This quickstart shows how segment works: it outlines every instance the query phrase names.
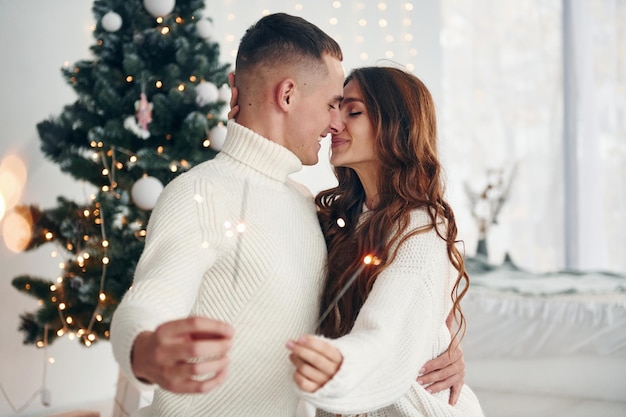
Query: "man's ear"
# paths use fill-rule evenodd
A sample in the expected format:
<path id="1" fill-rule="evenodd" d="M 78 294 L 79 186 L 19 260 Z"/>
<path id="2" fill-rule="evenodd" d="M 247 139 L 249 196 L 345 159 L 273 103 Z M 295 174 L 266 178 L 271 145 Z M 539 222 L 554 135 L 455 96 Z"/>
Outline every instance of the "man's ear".
<path id="1" fill-rule="evenodd" d="M 295 92 L 295 87 L 296 85 L 293 79 L 287 78 L 280 82 L 277 87 L 276 92 L 276 101 L 279 108 L 284 111 L 288 111 L 293 99 Z"/>

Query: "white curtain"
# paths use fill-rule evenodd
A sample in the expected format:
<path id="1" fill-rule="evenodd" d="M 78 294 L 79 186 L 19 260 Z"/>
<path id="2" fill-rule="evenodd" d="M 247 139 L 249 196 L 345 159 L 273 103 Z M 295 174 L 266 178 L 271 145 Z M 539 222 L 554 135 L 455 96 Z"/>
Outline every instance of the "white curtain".
<path id="1" fill-rule="evenodd" d="M 535 271 L 550 271 L 563 268 L 596 269 L 626 272 L 626 171 L 625 42 L 626 2 L 622 0 L 574 0 L 564 5 L 561 0 L 442 0 L 443 104 L 439 110 L 440 132 L 450 197 L 459 221 L 460 237 L 465 241 L 467 254 L 473 254 L 479 235 L 476 209 L 473 214 L 467 189 L 479 192 L 495 182 L 493 176 L 500 173 L 506 183 L 511 180 L 510 193 L 486 235 L 490 262 L 500 263 L 507 252 L 520 267 Z M 497 189 L 494 185 L 490 198 L 497 199 Z"/>
<path id="2" fill-rule="evenodd" d="M 573 266 L 583 269 L 606 269 L 626 272 L 626 0 L 576 0 L 564 3 L 565 37 L 571 41 L 566 49 L 565 72 L 571 91 L 571 111 L 566 114 L 566 123 L 570 126 L 573 148 L 572 169 L 576 174 L 573 181 L 576 186 L 571 195 L 571 229 L 577 231 L 571 235 L 569 253 Z"/>

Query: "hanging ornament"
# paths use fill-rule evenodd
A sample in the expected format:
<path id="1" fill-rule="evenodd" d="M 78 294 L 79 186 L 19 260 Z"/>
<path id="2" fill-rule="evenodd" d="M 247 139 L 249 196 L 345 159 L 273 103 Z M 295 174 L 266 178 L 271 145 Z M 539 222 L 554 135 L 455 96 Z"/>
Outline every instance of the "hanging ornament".
<path id="1" fill-rule="evenodd" d="M 209 142 L 210 140 L 209 147 L 213 150 L 219 152 L 222 148 L 226 139 L 227 129 L 222 123 L 218 123 L 217 125 L 210 129 L 209 134 Z"/>
<path id="2" fill-rule="evenodd" d="M 148 124 L 152 122 L 152 113 L 153 103 L 148 102 L 146 94 L 142 91 L 140 95 L 140 100 L 135 102 L 135 108 L 136 112 L 134 117 L 130 116 L 125 119 L 124 124 L 125 128 L 132 131 L 139 137 L 145 140 L 150 137 L 150 133 L 148 129 Z"/>
<path id="3" fill-rule="evenodd" d="M 203 106 L 217 101 L 219 97 L 219 91 L 216 86 L 212 83 L 207 81 L 202 81 L 195 87 L 196 97 L 196 102 L 199 106 Z"/>
<path id="4" fill-rule="evenodd" d="M 121 28 L 122 24 L 122 20 L 121 16 L 117 13 L 113 11 L 109 11 L 102 17 L 101 22 L 102 26 L 106 31 L 111 32 L 116 32 Z"/>
<path id="5" fill-rule="evenodd" d="M 203 19 L 198 21 L 195 25 L 197 34 L 203 39 L 208 41 L 212 38 L 213 34 L 213 23 L 206 19 Z"/>
<path id="6" fill-rule="evenodd" d="M 159 196 L 165 186 L 156 178 L 149 176 L 144 176 L 134 183 L 131 189 L 131 198 L 137 207 L 143 210 L 152 210 L 155 206 Z"/>
<path id="7" fill-rule="evenodd" d="M 175 4 L 175 0 L 143 0 L 143 4 L 148 13 L 154 17 L 162 17 L 166 16 L 174 10 Z"/>
<path id="8" fill-rule="evenodd" d="M 142 132 L 144 136 L 142 136 L 144 139 L 150 136 L 150 132 L 148 130 L 148 124 L 152 122 L 152 112 L 153 104 L 148 102 L 146 94 L 143 91 L 140 95 L 140 100 L 137 102 L 135 104 L 137 123 Z"/>

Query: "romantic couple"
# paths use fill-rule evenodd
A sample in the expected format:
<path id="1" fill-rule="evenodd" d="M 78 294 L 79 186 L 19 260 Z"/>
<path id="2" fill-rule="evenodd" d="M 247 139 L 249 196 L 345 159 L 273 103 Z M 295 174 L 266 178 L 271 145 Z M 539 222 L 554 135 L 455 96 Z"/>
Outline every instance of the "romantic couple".
<path id="1" fill-rule="evenodd" d="M 240 43 L 235 68 L 232 108 L 226 141 L 220 154 L 177 177 L 165 188 L 149 220 L 145 248 L 137 266 L 133 284 L 114 314 L 110 336 L 116 359 L 131 381 L 158 385 L 152 404 L 133 415 L 142 416 L 294 417 L 299 403 L 314 407 L 317 416 L 483 416 L 477 397 L 464 383 L 464 365 L 459 343 L 465 325 L 459 304 L 470 282 L 456 243 L 457 231 L 454 214 L 444 197 L 441 164 L 438 157 L 435 106 L 428 90 L 416 76 L 394 67 L 355 68 L 345 79 L 340 46 L 319 28 L 301 18 L 279 13 L 265 16 L 247 30 Z M 331 135 L 331 160 L 339 185 L 313 197 L 307 188 L 288 176 L 317 161 L 321 138 Z"/>

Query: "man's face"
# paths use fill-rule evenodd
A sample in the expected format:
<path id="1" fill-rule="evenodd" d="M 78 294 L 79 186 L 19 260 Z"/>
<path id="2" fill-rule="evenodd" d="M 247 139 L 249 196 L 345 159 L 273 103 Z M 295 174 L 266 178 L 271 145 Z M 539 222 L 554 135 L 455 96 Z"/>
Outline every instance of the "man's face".
<path id="1" fill-rule="evenodd" d="M 344 71 L 340 60 L 326 55 L 325 59 L 328 75 L 324 77 L 317 77 L 306 90 L 306 94 L 302 94 L 296 104 L 285 145 L 289 149 L 302 161 L 303 165 L 315 165 L 318 161 L 318 153 L 321 147 L 320 141 L 330 133 L 333 123 L 342 120 L 339 111 L 339 104 L 343 90 Z"/>

